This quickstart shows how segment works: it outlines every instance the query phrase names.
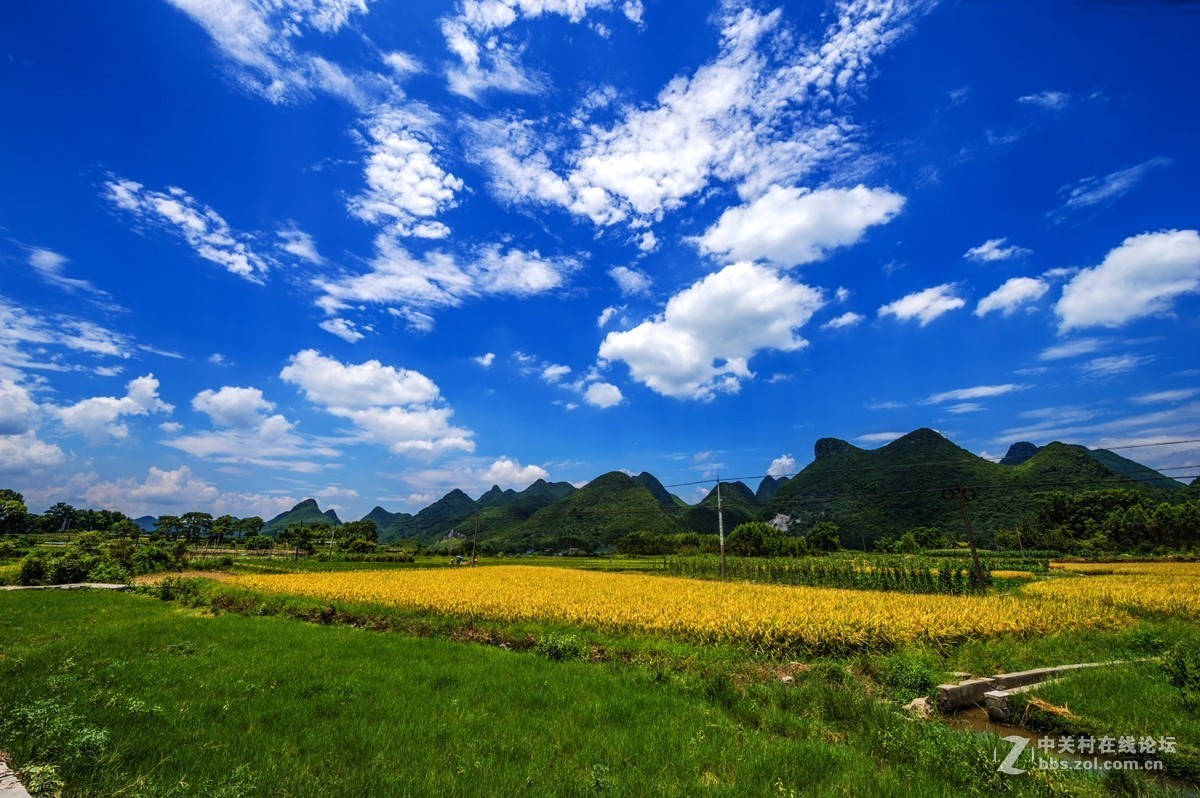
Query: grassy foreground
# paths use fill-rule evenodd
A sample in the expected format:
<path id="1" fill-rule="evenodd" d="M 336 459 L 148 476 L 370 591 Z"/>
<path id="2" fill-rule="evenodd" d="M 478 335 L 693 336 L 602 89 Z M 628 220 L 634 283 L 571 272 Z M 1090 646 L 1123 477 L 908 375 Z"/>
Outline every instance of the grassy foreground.
<path id="1" fill-rule="evenodd" d="M 519 795 L 1101 795 L 1124 785 L 1081 773 L 1031 774 L 1018 780 L 998 773 L 990 740 L 911 719 L 870 695 L 841 667 L 826 664 L 798 674 L 796 683 L 737 686 L 730 679 L 627 666 L 557 661 L 527 653 L 240 615 L 208 616 L 143 596 L 59 591 L 0 594 L 5 635 L 0 640 L 0 744 L 19 767 L 54 765 L 66 783 L 65 796 L 330 796 Z M 1150 789 L 1130 782 L 1134 793 Z"/>

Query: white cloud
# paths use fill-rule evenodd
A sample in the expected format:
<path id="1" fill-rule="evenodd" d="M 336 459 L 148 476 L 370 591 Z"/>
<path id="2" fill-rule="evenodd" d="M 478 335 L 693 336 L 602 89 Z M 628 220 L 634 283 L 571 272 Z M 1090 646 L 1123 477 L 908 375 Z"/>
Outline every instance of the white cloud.
<path id="1" fill-rule="evenodd" d="M 541 378 L 548 383 L 558 383 L 572 371 L 569 366 L 558 364 L 550 364 L 541 370 Z"/>
<path id="2" fill-rule="evenodd" d="M 29 264 L 45 282 L 68 292 L 90 294 L 95 298 L 106 302 L 112 298 L 109 293 L 98 288 L 88 281 L 83 279 L 67 277 L 64 273 L 64 268 L 69 261 L 67 257 L 48 249 L 37 247 L 30 247 L 28 259 Z"/>
<path id="3" fill-rule="evenodd" d="M 970 249 L 964 254 L 964 258 L 978 262 L 993 262 L 1007 260 L 1030 254 L 1032 250 L 1015 245 L 1005 246 L 1008 238 L 990 239 L 983 244 Z"/>
<path id="4" fill-rule="evenodd" d="M 606 326 L 616 314 L 620 312 L 622 308 L 612 306 L 608 306 L 603 309 L 597 319 L 597 327 L 602 328 Z"/>
<path id="5" fill-rule="evenodd" d="M 303 350 L 292 357 L 280 374 L 281 378 L 302 388 L 309 400 L 324 407 L 330 414 L 350 421 L 358 427 L 366 439 L 386 447 L 395 454 L 434 454 L 452 450 L 474 451 L 473 432 L 450 424 L 453 409 L 440 404 L 440 391 L 434 382 L 419 372 L 385 366 L 376 359 L 354 365 L 345 364 L 312 350 Z"/>
<path id="6" fill-rule="evenodd" d="M 491 368 L 495 358 L 495 353 L 488 352 L 483 355 L 473 358 L 474 361 L 484 368 Z"/>
<path id="7" fill-rule="evenodd" d="M 1139 356 L 1126 354 L 1096 358 L 1080 365 L 1079 368 L 1090 377 L 1097 378 L 1103 378 L 1120 375 L 1134 370 L 1153 359 L 1146 356 Z"/>
<path id="8" fill-rule="evenodd" d="M 316 304 L 330 314 L 363 304 L 383 305 L 421 332 L 433 327 L 431 311 L 438 308 L 459 306 L 468 299 L 486 295 L 505 295 L 525 297 L 552 291 L 564 285 L 569 275 L 581 266 L 576 259 L 563 257 L 545 258 L 537 251 L 503 250 L 497 245 L 486 245 L 476 248 L 472 259 L 464 265 L 455 255 L 440 251 L 427 252 L 420 260 L 383 234 L 375 240 L 376 254 L 367 273 L 316 279 L 313 284 L 322 292 Z"/>
<path id="9" fill-rule="evenodd" d="M 134 215 L 138 221 L 170 231 L 182 237 L 200 257 L 224 268 L 228 271 L 251 282 L 262 283 L 270 267 L 270 261 L 253 250 L 254 240 L 251 236 L 234 232 L 225 220 L 213 209 L 197 201 L 181 188 L 171 186 L 165 191 L 153 191 L 132 180 L 114 178 L 105 183 L 104 197 L 119 208 Z"/>
<path id="10" fill-rule="evenodd" d="M 954 414 L 962 414 L 982 411 L 986 409 L 983 405 L 971 402 L 965 402 L 945 407 L 946 412 Z"/>
<path id="11" fill-rule="evenodd" d="M 650 278 L 642 272 L 625 266 L 618 266 L 610 269 L 609 274 L 617 284 L 622 294 L 627 296 L 644 295 L 649 295 L 652 282 Z"/>
<path id="12" fill-rule="evenodd" d="M 659 393 L 670 397 L 710 400 L 719 392 L 737 392 L 742 380 L 753 378 L 748 359 L 763 348 L 794 352 L 808 344 L 794 333 L 823 305 L 820 290 L 794 282 L 763 266 L 738 262 L 708 276 L 671 298 L 663 313 L 627 331 L 609 333 L 598 351 L 601 359 L 627 362 L 633 378 Z"/>
<path id="13" fill-rule="evenodd" d="M 900 432 L 879 432 L 860 435 L 854 439 L 864 443 L 888 443 L 902 437 L 908 433 Z"/>
<path id="14" fill-rule="evenodd" d="M 999 311 L 1005 316 L 1010 316 L 1023 306 L 1027 306 L 1044 296 L 1049 291 L 1049 285 L 1041 279 L 1024 277 L 1010 278 L 998 288 L 979 302 L 975 310 L 975 315 L 982 317 L 993 311 Z"/>
<path id="15" fill-rule="evenodd" d="M 647 230 L 642 234 L 638 240 L 638 248 L 643 252 L 652 252 L 658 248 L 659 242 L 653 231 Z"/>
<path id="16" fill-rule="evenodd" d="M 474 99 L 489 89 L 521 93 L 533 93 L 542 90 L 542 78 L 529 74 L 520 64 L 521 47 L 503 34 L 521 17 L 532 19 L 551 14 L 565 16 L 571 23 L 579 23 L 593 10 L 615 10 L 620 6 L 625 18 L 639 25 L 643 9 L 640 0 L 543 0 L 460 0 L 454 16 L 443 19 L 441 29 L 449 49 L 460 61 L 446 71 L 450 91 Z M 606 27 L 592 26 L 602 35 Z"/>
<path id="17" fill-rule="evenodd" d="M 127 337 L 87 320 L 61 314 L 45 316 L 32 312 L 0 295 L 0 379 L 19 380 L 25 370 L 61 371 L 84 367 L 66 364 L 63 360 L 63 353 L 49 351 L 49 347 L 58 347 L 95 357 L 129 358 L 133 344 Z"/>
<path id="18" fill-rule="evenodd" d="M 226 386 L 216 391 L 210 389 L 202 391 L 193 398 L 192 405 L 193 409 L 209 416 L 215 426 L 238 429 L 247 429 L 260 425 L 265 415 L 275 409 L 275 405 L 265 399 L 260 389 Z"/>
<path id="19" fill-rule="evenodd" d="M 483 475 L 483 480 L 504 488 L 523 489 L 539 479 L 549 479 L 549 472 L 545 469 L 536 465 L 521 466 L 517 460 L 501 455 L 487 470 Z"/>
<path id="20" fill-rule="evenodd" d="M 863 321 L 865 317 L 855 312 L 847 312 L 836 317 L 828 321 L 821 325 L 821 330 L 841 329 L 856 326 Z"/>
<path id="21" fill-rule="evenodd" d="M 1058 91 L 1045 90 L 1038 93 L 1019 97 L 1017 101 L 1023 104 L 1033 105 L 1048 111 L 1060 111 L 1066 108 L 1072 98 L 1070 94 Z"/>
<path id="22" fill-rule="evenodd" d="M 57 408 L 57 413 L 64 425 L 87 438 L 93 444 L 111 440 L 125 440 L 129 434 L 128 426 L 120 422 L 121 418 L 128 416 L 143 416 L 157 412 L 171 413 L 175 408 L 158 397 L 159 381 L 150 374 L 131 380 L 127 385 L 127 395 L 121 398 L 111 397 L 96 397 L 83 400 L 73 405 Z"/>
<path id="23" fill-rule="evenodd" d="M 283 241 L 278 246 L 283 250 L 294 256 L 316 265 L 323 265 L 325 260 L 320 254 L 312 236 L 301 230 L 292 222 L 291 226 L 277 230 L 277 236 Z"/>
<path id="24" fill-rule="evenodd" d="M 303 37 L 307 29 L 330 35 L 346 25 L 353 14 L 367 12 L 369 0 L 167 0 L 204 28 L 220 50 L 235 65 L 237 81 L 246 89 L 278 104 L 306 98 L 314 90 L 323 90 L 360 105 L 364 103 L 363 90 L 356 79 L 344 75 L 339 68 L 323 59 L 295 50 L 293 42 Z"/>
<path id="25" fill-rule="evenodd" d="M 531 135 L 528 121 L 490 123 L 478 156 L 491 173 L 494 189 L 509 198 L 556 204 L 601 226 L 631 218 L 638 225 L 682 206 L 685 200 L 704 191 L 714 179 L 735 185 L 742 200 L 749 203 L 775 185 L 797 185 L 819 167 L 833 165 L 849 174 L 859 173 L 855 126 L 845 116 L 845 107 L 863 88 L 876 58 L 907 31 L 915 17 L 929 5 L 922 0 L 852 0 L 840 4 L 835 20 L 819 38 L 802 36 L 784 26 L 781 10 L 766 14 L 730 3 L 717 15 L 721 30 L 720 54 L 689 75 L 677 75 L 660 91 L 653 104 L 625 105 L 595 124 L 578 119 L 579 146 L 560 154 L 565 166 L 563 177 L 553 172 L 549 156 L 562 145 L 552 137 Z"/>
<path id="26" fill-rule="evenodd" d="M 1096 326 L 1119 327 L 1135 319 L 1170 312 L 1177 297 L 1200 292 L 1200 234 L 1195 230 L 1173 230 L 1161 232 L 1146 233 L 1128 238 L 1118 247 L 1110 251 L 1100 265 L 1081 271 L 1064 287 L 1062 297 L 1054 308 L 1060 320 L 1060 331 Z"/>
<path id="27" fill-rule="evenodd" d="M 1172 403 L 1190 399 L 1200 393 L 1200 389 L 1193 388 L 1191 389 L 1183 389 L 1167 390 L 1141 394 L 1132 398 L 1133 402 L 1140 404 Z"/>
<path id="28" fill-rule="evenodd" d="M 917 319 L 922 327 L 927 325 L 941 315 L 964 306 L 966 302 L 955 294 L 955 287 L 951 284 L 944 284 L 911 294 L 881 307 L 878 312 L 880 316 L 893 316 L 902 321 Z"/>
<path id="29" fill-rule="evenodd" d="M 318 326 L 322 329 L 350 343 L 355 343 L 366 336 L 358 330 L 353 322 L 340 318 L 331 318 L 321 321 Z M 371 327 L 367 326 L 363 328 L 372 331 Z"/>
<path id="30" fill-rule="evenodd" d="M 1095 352 L 1103 348 L 1108 342 L 1102 339 L 1092 338 L 1082 338 L 1049 347 L 1043 350 L 1039 355 L 1039 360 L 1052 360 L 1067 359 Z"/>
<path id="31" fill-rule="evenodd" d="M 748 204 L 727 210 L 697 241 L 702 252 L 734 260 L 768 260 L 782 267 L 801 265 L 825 259 L 833 249 L 857 244 L 869 227 L 886 223 L 899 213 L 904 203 L 904 197 L 885 189 L 869 189 L 861 185 L 848 189 L 823 189 L 815 191 L 773 185 L 760 197 Z"/>
<path id="32" fill-rule="evenodd" d="M 1071 185 L 1062 186 L 1059 193 L 1067 198 L 1063 205 L 1047 214 L 1053 221 L 1060 222 L 1073 212 L 1091 207 L 1108 205 L 1134 189 L 1151 171 L 1171 165 L 1171 158 L 1157 157 L 1131 167 L 1113 172 L 1101 177 L 1091 176 Z"/>
<path id="33" fill-rule="evenodd" d="M 11 435 L 0 434 L 0 474 L 9 474 L 23 478 L 32 472 L 60 464 L 65 460 L 65 455 L 59 447 L 39 439 L 34 431 L 29 431 L 21 434 Z"/>
<path id="34" fill-rule="evenodd" d="M 86 506 L 116 508 L 130 516 L 173 514 L 202 509 L 215 515 L 230 514 L 240 517 L 256 515 L 267 519 L 294 506 L 299 500 L 291 496 L 271 496 L 223 490 L 195 476 L 189 467 L 181 466 L 173 471 L 150 466 L 144 481 L 133 478 L 104 481 L 93 475 L 81 475 L 73 479 L 66 489 L 57 490 L 55 495 L 68 495 L 66 491 L 74 489 L 79 497 L 78 502 Z"/>
<path id="35" fill-rule="evenodd" d="M 13 381 L 0 379 L 0 436 L 11 436 L 22 435 L 35 428 L 40 414 L 39 407 L 25 387 Z"/>
<path id="36" fill-rule="evenodd" d="M 386 224 L 391 235 L 443 238 L 450 230 L 433 218 L 456 204 L 456 193 L 463 189 L 463 181 L 440 166 L 434 158 L 433 148 L 427 139 L 431 121 L 411 111 L 386 107 L 368 120 L 363 139 L 369 153 L 365 169 L 366 191 L 350 200 L 350 212 L 367 222 Z"/>
<path id="37" fill-rule="evenodd" d="M 593 406 L 606 409 L 620 404 L 623 400 L 623 396 L 618 386 L 599 380 L 588 385 L 583 393 L 583 397 L 586 402 Z"/>
<path id="38" fill-rule="evenodd" d="M 1004 384 L 1000 385 L 986 385 L 952 390 L 931 395 L 923 402 L 927 404 L 937 404 L 949 401 L 960 401 L 999 396 L 1017 391 L 1024 390 L 1027 386 L 1016 384 Z"/>
<path id="39" fill-rule="evenodd" d="M 774 459 L 771 463 L 767 471 L 768 475 L 776 478 L 789 475 L 796 473 L 798 464 L 795 458 L 788 453 Z"/>
<path id="40" fill-rule="evenodd" d="M 200 458 L 218 462 L 243 464 L 266 468 L 280 468 L 303 473 L 317 473 L 321 467 L 310 458 L 317 457 L 333 458 L 341 454 L 337 449 L 318 439 L 304 437 L 295 432 L 295 425 L 279 414 L 270 415 L 275 409 L 275 404 L 265 399 L 260 389 L 225 386 L 216 391 L 206 390 L 196 395 L 192 402 L 193 409 L 209 416 L 216 429 L 162 441 L 166 445 Z"/>

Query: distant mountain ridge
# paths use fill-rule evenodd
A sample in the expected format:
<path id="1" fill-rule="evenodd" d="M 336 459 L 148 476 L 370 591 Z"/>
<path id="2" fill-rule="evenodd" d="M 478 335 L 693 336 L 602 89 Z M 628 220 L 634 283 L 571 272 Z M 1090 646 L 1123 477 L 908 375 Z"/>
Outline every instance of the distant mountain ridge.
<path id="1" fill-rule="evenodd" d="M 957 500 L 944 498 L 941 491 L 959 484 L 974 489 L 975 498 L 968 504 L 973 525 L 985 543 L 998 529 L 1015 525 L 1043 491 L 1122 487 L 1162 499 L 1200 494 L 1200 479 L 1188 487 L 1147 467 L 1109 451 L 1056 442 L 1039 447 L 1027 442 L 1014 443 L 999 464 L 975 455 L 931 429 L 919 429 L 870 451 L 836 438 L 821 438 L 814 444 L 814 460 L 793 477 L 764 477 L 756 490 L 740 482 L 721 482 L 721 511 L 726 534 L 745 521 L 788 517 L 791 534 L 799 534 L 821 520 L 838 524 L 844 546 L 867 547 L 884 534 L 898 536 L 918 526 L 932 526 L 958 534 L 963 526 Z M 477 534 L 480 547 L 508 551 L 610 547 L 628 532 L 716 534 L 717 499 L 715 486 L 695 506 L 684 503 L 650 473 L 609 472 L 577 489 L 569 483 L 538 480 L 520 492 L 493 486 L 476 500 L 457 488 L 415 514 L 392 513 L 377 505 L 365 518 L 376 522 L 383 542 L 409 541 L 436 548 L 454 547 Z M 332 510 L 322 513 L 315 500 L 309 499 L 270 521 L 267 533 L 275 533 L 293 523 L 340 523 Z"/>

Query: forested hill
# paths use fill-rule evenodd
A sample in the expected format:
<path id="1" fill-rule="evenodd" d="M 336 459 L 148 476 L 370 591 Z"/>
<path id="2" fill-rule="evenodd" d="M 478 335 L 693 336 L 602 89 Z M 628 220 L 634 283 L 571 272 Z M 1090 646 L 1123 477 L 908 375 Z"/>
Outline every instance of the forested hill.
<path id="1" fill-rule="evenodd" d="M 764 509 L 763 516 L 786 515 L 793 519 L 793 529 L 803 529 L 825 519 L 837 523 L 846 545 L 866 546 L 884 535 L 898 535 L 916 527 L 926 526 L 952 530 L 963 529 L 957 496 L 943 497 L 943 491 L 958 484 L 971 488 L 974 496 L 967 507 L 976 529 L 985 540 L 1003 526 L 1012 527 L 1032 506 L 1038 494 L 1050 491 L 1074 492 L 1107 487 L 1121 487 L 1161 497 L 1183 486 L 1144 466 L 1109 452 L 1093 452 L 1083 447 L 1055 442 L 1040 448 L 1019 443 L 1001 463 L 990 462 L 958 446 L 933 430 L 919 429 L 875 450 L 864 450 L 837 439 L 822 439 L 816 444 L 814 461 L 784 485 Z"/>
<path id="2" fill-rule="evenodd" d="M 999 464 L 974 455 L 931 429 L 920 429 L 871 451 L 835 438 L 818 439 L 813 462 L 791 478 L 764 477 L 756 492 L 742 482 L 721 482 L 721 505 L 726 533 L 744 521 L 786 518 L 791 534 L 801 534 L 822 520 L 836 523 L 845 546 L 869 547 L 880 537 L 898 537 L 917 527 L 935 527 L 955 537 L 963 532 L 958 496 L 942 492 L 960 485 L 972 491 L 967 510 L 982 541 L 987 543 L 1000 528 L 1012 529 L 1048 491 L 1078 492 L 1119 486 L 1156 499 L 1200 497 L 1200 485 L 1184 486 L 1137 462 L 1111 452 L 1055 442 L 1041 447 L 1025 442 L 1015 443 Z M 715 489 L 696 505 L 686 505 L 648 471 L 635 476 L 612 471 L 577 489 L 569 483 L 538 480 L 523 491 L 493 487 L 476 499 L 457 489 L 415 514 L 393 513 L 377 506 L 365 517 L 376 522 L 382 542 L 409 541 L 427 546 L 450 546 L 477 533 L 485 549 L 511 551 L 607 547 L 629 532 L 716 534 L 717 498 Z M 273 533 L 292 523 L 338 523 L 332 511 L 324 513 L 309 499 L 267 525 Z"/>

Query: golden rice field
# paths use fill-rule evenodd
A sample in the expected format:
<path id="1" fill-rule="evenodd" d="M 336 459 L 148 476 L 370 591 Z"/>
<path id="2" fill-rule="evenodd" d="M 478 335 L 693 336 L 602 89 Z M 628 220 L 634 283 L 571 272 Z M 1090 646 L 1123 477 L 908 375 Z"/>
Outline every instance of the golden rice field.
<path id="1" fill-rule="evenodd" d="M 674 635 L 708 643 L 747 643 L 765 648 L 805 648 L 819 650 L 886 647 L 916 641 L 946 641 L 995 636 L 1044 634 L 1070 628 L 1115 628 L 1131 622 L 1131 617 L 1117 607 L 1100 607 L 1093 601 L 1056 602 L 1018 596 L 951 596 L 719 582 L 627 573 L 610 573 L 519 565 L 453 569 L 349 572 L 238 576 L 228 582 L 250 589 L 346 602 L 380 604 L 509 622 L 543 620 L 615 630 Z"/>
<path id="2" fill-rule="evenodd" d="M 1047 580 L 1022 588 L 1027 595 L 1070 603 L 1095 602 L 1107 608 L 1158 613 L 1200 620 L 1200 563 L 1051 563 L 1055 570 L 1078 572 L 1080 576 Z"/>

